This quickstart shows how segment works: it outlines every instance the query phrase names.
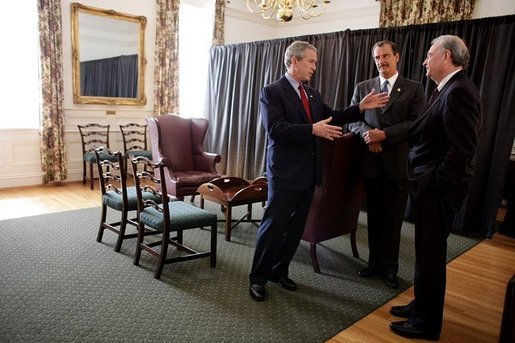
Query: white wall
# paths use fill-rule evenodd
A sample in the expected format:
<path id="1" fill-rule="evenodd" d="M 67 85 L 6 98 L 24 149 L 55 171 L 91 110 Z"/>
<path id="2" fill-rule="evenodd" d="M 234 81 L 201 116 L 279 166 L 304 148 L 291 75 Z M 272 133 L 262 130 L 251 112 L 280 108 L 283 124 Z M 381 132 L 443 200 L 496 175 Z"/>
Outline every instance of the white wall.
<path id="1" fill-rule="evenodd" d="M 226 44 L 230 44 L 288 37 L 331 32 L 342 31 L 348 29 L 359 29 L 374 28 L 378 27 L 380 7 L 376 0 L 341 0 L 333 1 L 328 5 L 327 10 L 322 16 L 304 20 L 294 11 L 294 16 L 291 22 L 285 23 L 280 22 L 273 17 L 268 20 L 263 19 L 260 15 L 250 13 L 246 5 L 246 0 L 231 0 L 226 10 L 226 17 L 225 26 L 226 30 L 225 37 Z"/>
<path id="2" fill-rule="evenodd" d="M 282 23 L 273 18 L 266 20 L 255 14 L 250 13 L 246 6 L 246 0 L 231 0 L 226 11 L 226 33 L 225 38 L 226 44 L 230 44 L 304 35 L 342 31 L 348 30 L 375 28 L 379 27 L 380 2 L 375 0 L 333 0 L 328 6 L 326 13 L 322 16 L 306 20 L 299 18 L 298 14 L 294 12 L 294 19 L 287 23 Z M 475 19 L 487 17 L 515 14 L 515 0 L 476 0 L 475 6 L 472 18 Z"/>
<path id="3" fill-rule="evenodd" d="M 145 37 L 145 47 L 147 62 L 145 78 L 145 89 L 147 104 L 143 106 L 84 105 L 74 104 L 72 95 L 71 40 L 70 27 L 71 0 L 62 0 L 63 53 L 65 130 L 68 159 L 68 180 L 80 180 L 82 176 L 82 158 L 77 125 L 92 122 L 107 123 L 111 125 L 111 148 L 121 149 L 122 144 L 118 125 L 132 121 L 143 123 L 145 117 L 152 114 L 153 104 L 153 84 L 155 29 L 155 2 L 150 0 L 79 0 L 84 5 L 113 10 L 129 14 L 142 15 L 148 19 Z M 333 0 L 330 4 L 333 8 L 332 12 L 328 12 L 321 17 L 312 19 L 308 21 L 296 19 L 284 25 L 275 20 L 265 20 L 257 15 L 250 14 L 246 8 L 245 0 L 232 0 L 226 11 L 225 36 L 226 44 L 230 44 L 309 34 L 340 31 L 348 29 L 359 29 L 374 28 L 378 26 L 379 10 L 379 2 L 372 0 Z M 41 171 L 39 149 L 39 130 L 0 130 L 0 188 L 41 184 Z M 515 14 L 515 0 L 477 0 L 473 18 L 479 18 Z M 108 110 L 116 111 L 116 115 L 106 115 Z"/>

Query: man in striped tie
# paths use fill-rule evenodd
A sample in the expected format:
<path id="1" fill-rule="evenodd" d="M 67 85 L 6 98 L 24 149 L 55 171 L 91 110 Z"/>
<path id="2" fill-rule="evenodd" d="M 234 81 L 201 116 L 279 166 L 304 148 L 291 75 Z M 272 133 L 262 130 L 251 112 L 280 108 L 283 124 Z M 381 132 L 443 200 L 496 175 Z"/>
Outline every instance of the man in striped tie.
<path id="1" fill-rule="evenodd" d="M 425 103 L 424 89 L 421 83 L 400 76 L 397 69 L 400 56 L 396 44 L 390 41 L 379 41 L 372 47 L 372 55 L 379 73 L 377 77 L 356 84 L 351 104 L 356 104 L 372 90 L 388 92 L 391 98 L 386 106 L 380 109 L 372 109 L 365 111 L 364 120 L 347 125 L 350 130 L 362 138 L 362 167 L 366 196 L 367 222 L 369 254 L 368 266 L 359 272 L 360 277 L 371 277 L 377 275 L 384 278 L 387 285 L 393 288 L 398 288 L 398 263 L 401 228 L 408 195 L 406 168 L 408 150 L 407 133 L 410 126 L 420 113 Z"/>

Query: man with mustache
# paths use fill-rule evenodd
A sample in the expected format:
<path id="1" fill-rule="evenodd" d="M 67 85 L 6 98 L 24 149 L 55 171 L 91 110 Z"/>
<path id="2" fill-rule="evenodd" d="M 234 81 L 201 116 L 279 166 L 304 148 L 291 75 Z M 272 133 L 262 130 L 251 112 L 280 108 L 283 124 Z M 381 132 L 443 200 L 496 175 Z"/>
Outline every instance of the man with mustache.
<path id="1" fill-rule="evenodd" d="M 370 109 L 365 111 L 364 120 L 348 125 L 349 130 L 362 137 L 362 171 L 364 178 L 366 198 L 369 256 L 368 266 L 359 272 L 360 277 L 383 276 L 388 287 L 398 288 L 398 265 L 400 234 L 407 200 L 408 190 L 406 171 L 406 164 L 408 151 L 407 134 L 408 129 L 421 111 L 425 103 L 424 89 L 421 83 L 401 77 L 396 69 L 400 57 L 396 44 L 387 40 L 376 43 L 372 49 L 372 55 L 380 76 L 356 84 L 351 104 L 356 104 L 372 90 L 388 92 L 391 98 L 386 106 L 380 109 Z"/>

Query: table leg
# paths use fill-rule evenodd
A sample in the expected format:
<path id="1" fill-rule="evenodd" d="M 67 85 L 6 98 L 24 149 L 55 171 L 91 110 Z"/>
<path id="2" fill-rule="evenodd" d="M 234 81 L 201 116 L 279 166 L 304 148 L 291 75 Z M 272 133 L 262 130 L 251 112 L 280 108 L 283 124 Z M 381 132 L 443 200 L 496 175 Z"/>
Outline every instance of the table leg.
<path id="1" fill-rule="evenodd" d="M 250 203 L 246 206 L 249 206 L 247 207 L 248 213 L 248 220 L 251 221 L 252 221 L 252 203 Z"/>
<path id="2" fill-rule="evenodd" d="M 226 214 L 225 212 L 226 218 L 225 239 L 226 241 L 230 241 L 231 239 L 231 235 L 232 217 L 232 206 L 230 205 L 226 207 Z"/>

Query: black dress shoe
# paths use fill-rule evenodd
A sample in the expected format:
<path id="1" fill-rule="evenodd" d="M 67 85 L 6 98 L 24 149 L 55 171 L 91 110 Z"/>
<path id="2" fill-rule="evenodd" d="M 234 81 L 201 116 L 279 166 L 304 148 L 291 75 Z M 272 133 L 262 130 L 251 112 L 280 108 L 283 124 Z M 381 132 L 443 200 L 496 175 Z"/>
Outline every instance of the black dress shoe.
<path id="1" fill-rule="evenodd" d="M 254 299 L 256 301 L 261 302 L 265 300 L 266 294 L 265 287 L 262 285 L 255 284 L 251 284 L 249 288 L 249 293 L 253 300 Z"/>
<path id="2" fill-rule="evenodd" d="M 396 274 L 390 273 L 385 276 L 385 280 L 386 284 L 392 288 L 397 288 L 399 284 L 398 278 Z"/>
<path id="3" fill-rule="evenodd" d="M 373 276 L 378 274 L 379 272 L 378 268 L 376 267 L 372 267 L 368 266 L 370 267 L 366 267 L 359 271 L 359 276 L 365 278 Z"/>
<path id="4" fill-rule="evenodd" d="M 409 318 L 409 317 L 411 313 L 411 309 L 410 305 L 405 305 L 401 306 L 394 306 L 390 308 L 390 314 L 391 314 L 398 317 L 405 318 Z"/>
<path id="5" fill-rule="evenodd" d="M 390 325 L 391 330 L 395 333 L 401 336 L 409 338 L 417 338 L 429 340 L 439 340 L 439 333 L 436 334 L 424 331 L 424 330 L 417 328 L 408 322 L 406 321 L 400 321 L 398 322 L 392 322 Z"/>
<path id="6" fill-rule="evenodd" d="M 272 278 L 269 280 L 276 283 L 282 288 L 292 291 L 296 291 L 298 288 L 297 284 L 291 279 L 287 277 L 279 277 L 277 278 Z"/>

